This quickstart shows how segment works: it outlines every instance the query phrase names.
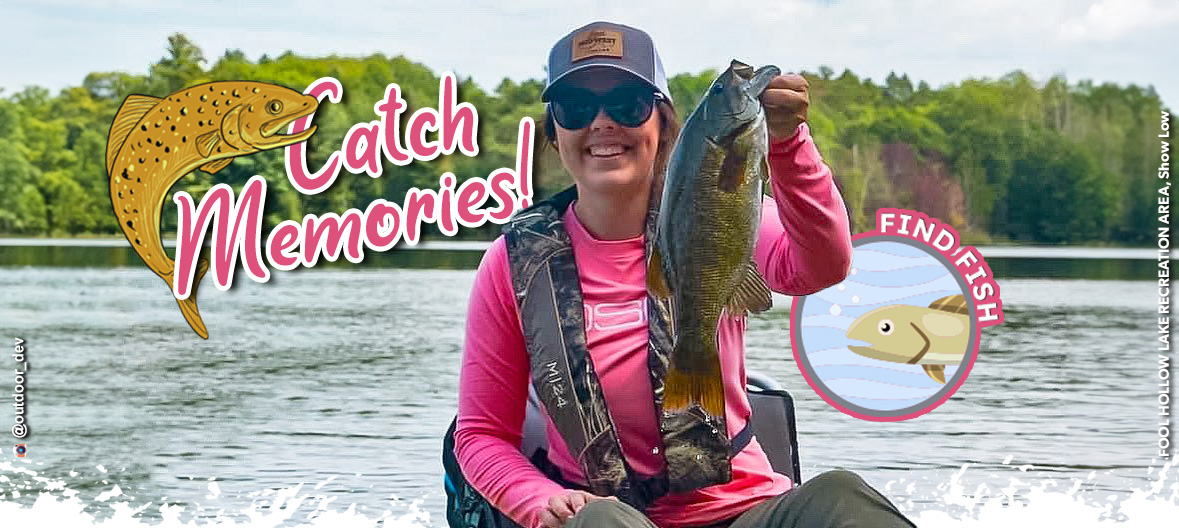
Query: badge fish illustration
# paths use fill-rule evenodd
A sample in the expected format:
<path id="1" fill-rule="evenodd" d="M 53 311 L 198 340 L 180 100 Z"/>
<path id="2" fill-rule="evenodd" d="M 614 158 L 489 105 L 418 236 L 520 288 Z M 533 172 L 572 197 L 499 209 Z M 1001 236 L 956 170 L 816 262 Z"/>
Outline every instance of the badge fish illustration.
<path id="1" fill-rule="evenodd" d="M 847 346 L 850 350 L 864 357 L 891 362 L 921 365 L 927 374 L 937 382 L 945 384 L 945 366 L 960 364 L 969 345 L 970 330 L 969 309 L 964 296 L 960 294 L 941 298 L 935 301 L 927 308 L 902 304 L 880 307 L 863 314 L 850 325 L 847 332 L 847 338 L 868 342 L 869 346 Z"/>
<path id="2" fill-rule="evenodd" d="M 262 82 L 226 81 L 198 85 L 178 91 L 162 99 L 143 95 L 128 96 L 115 116 L 108 138 L 106 164 L 110 178 L 110 198 L 119 224 L 131 245 L 147 266 L 172 288 L 175 263 L 164 250 L 159 231 L 162 206 L 169 189 L 183 176 L 198 168 L 212 175 L 227 166 L 235 158 L 304 141 L 314 133 L 316 127 L 291 135 L 279 133 L 295 120 L 314 112 L 319 104 L 315 98 L 281 86 Z M 208 333 L 196 306 L 196 287 L 208 268 L 208 260 L 201 259 L 197 267 L 191 295 L 178 302 L 184 317 L 197 334 L 207 340 Z"/>

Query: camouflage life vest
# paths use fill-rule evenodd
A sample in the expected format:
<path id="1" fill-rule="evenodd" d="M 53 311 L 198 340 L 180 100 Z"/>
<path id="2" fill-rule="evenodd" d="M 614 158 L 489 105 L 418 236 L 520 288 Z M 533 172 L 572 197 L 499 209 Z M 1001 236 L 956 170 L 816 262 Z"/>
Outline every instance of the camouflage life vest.
<path id="1" fill-rule="evenodd" d="M 753 434 L 748 426 L 730 440 L 723 420 L 709 419 L 696 405 L 682 412 L 665 412 L 662 407 L 663 384 L 672 344 L 669 303 L 647 295 L 648 363 L 655 407 L 659 419 L 665 468 L 658 476 L 637 476 L 625 458 L 587 347 L 582 293 L 570 238 L 561 218 L 576 197 L 575 186 L 522 211 L 504 228 L 510 270 L 530 363 L 532 382 L 546 411 L 586 477 L 591 493 L 616 497 L 640 510 L 668 492 L 682 493 L 731 480 L 730 458 L 746 446 Z M 650 255 L 656 211 L 650 211 L 646 223 L 646 255 Z"/>

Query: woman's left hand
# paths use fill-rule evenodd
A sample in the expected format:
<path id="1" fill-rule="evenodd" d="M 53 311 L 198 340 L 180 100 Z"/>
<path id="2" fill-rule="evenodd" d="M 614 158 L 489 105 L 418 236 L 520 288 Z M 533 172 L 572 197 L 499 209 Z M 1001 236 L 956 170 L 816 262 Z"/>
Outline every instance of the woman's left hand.
<path id="1" fill-rule="evenodd" d="M 761 97 L 762 104 L 765 111 L 767 123 L 771 140 L 783 140 L 794 136 L 800 124 L 806 122 L 809 103 L 808 81 L 800 75 L 792 73 L 778 76 L 771 80 L 767 88 Z"/>

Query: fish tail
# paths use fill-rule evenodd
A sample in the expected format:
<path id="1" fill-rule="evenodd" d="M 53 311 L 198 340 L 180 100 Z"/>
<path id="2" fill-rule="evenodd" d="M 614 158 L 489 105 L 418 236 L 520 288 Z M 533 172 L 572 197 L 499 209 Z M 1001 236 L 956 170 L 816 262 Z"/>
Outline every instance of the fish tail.
<path id="1" fill-rule="evenodd" d="M 190 294 L 186 299 L 177 299 L 181 312 L 194 331 L 203 339 L 208 339 L 209 336 L 208 331 L 200 315 L 196 302 L 196 296 L 199 283 L 208 269 L 208 261 L 205 259 L 200 259 L 198 263 Z M 172 285 L 173 275 L 169 275 L 168 280 L 170 287 Z"/>
<path id="2" fill-rule="evenodd" d="M 710 355 L 705 355 L 710 359 L 699 369 L 686 370 L 676 367 L 676 360 L 671 361 L 664 382 L 664 390 L 663 409 L 673 411 L 686 409 L 696 403 L 710 416 L 723 417 L 725 410 L 724 387 L 720 369 L 719 356 L 714 352 Z M 672 358 L 684 357 L 678 344 Z"/>

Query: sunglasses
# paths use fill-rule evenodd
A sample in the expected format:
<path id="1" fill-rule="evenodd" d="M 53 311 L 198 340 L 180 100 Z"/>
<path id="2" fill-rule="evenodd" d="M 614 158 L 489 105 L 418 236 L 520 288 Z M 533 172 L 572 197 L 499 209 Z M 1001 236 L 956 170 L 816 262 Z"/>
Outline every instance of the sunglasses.
<path id="1" fill-rule="evenodd" d="M 565 129 L 576 130 L 584 128 L 594 121 L 600 110 L 604 110 L 607 116 L 620 125 L 629 128 L 637 127 L 645 123 L 652 113 L 656 101 L 665 99 L 662 95 L 648 88 L 636 87 L 624 87 L 599 95 L 587 90 L 568 89 L 552 97 L 550 104 L 551 113 L 558 124 Z"/>

